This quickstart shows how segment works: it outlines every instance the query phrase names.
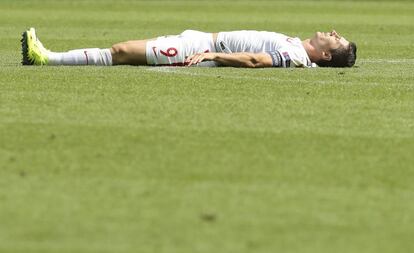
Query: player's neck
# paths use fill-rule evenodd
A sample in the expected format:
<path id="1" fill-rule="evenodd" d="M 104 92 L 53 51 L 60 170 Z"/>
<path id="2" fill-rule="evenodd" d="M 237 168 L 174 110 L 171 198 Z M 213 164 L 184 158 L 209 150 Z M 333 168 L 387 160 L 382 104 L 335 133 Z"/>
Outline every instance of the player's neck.
<path id="1" fill-rule="evenodd" d="M 302 44 L 304 48 L 307 53 L 309 58 L 311 61 L 312 62 L 318 62 L 320 59 L 320 57 L 313 45 L 310 43 L 310 39 L 307 39 L 303 41 L 302 40 Z"/>

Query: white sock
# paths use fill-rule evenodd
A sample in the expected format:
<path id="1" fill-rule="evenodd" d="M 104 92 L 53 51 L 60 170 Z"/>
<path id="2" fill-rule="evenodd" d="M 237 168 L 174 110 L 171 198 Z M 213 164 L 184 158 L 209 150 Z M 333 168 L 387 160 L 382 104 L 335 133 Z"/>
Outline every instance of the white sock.
<path id="1" fill-rule="evenodd" d="M 82 49 L 72 50 L 68 52 L 61 53 L 51 52 L 48 53 L 49 65 L 87 65 L 108 66 L 112 66 L 112 57 L 110 49 L 89 48 L 87 49 Z"/>

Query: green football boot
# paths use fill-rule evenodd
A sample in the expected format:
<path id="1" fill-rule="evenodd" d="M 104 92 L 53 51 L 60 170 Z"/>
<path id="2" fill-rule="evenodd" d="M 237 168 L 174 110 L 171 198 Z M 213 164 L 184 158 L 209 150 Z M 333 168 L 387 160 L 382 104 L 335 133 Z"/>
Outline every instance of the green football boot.
<path id="1" fill-rule="evenodd" d="M 48 58 L 47 53 L 50 52 L 46 49 L 45 49 L 43 45 L 37 37 L 34 28 L 30 28 L 29 30 L 24 32 L 22 35 L 21 44 L 22 42 L 22 53 L 23 57 L 22 62 L 23 65 L 47 65 L 48 63 Z"/>

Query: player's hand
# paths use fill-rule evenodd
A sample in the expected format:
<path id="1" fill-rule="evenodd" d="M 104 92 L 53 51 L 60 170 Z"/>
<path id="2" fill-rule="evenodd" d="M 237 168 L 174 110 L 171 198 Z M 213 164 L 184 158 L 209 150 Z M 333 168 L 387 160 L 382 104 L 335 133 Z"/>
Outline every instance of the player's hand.
<path id="1" fill-rule="evenodd" d="M 186 62 L 187 66 L 195 65 L 201 62 L 205 61 L 209 61 L 214 59 L 214 53 L 196 53 L 198 54 L 194 54 L 188 57 L 187 58 L 185 62 Z"/>

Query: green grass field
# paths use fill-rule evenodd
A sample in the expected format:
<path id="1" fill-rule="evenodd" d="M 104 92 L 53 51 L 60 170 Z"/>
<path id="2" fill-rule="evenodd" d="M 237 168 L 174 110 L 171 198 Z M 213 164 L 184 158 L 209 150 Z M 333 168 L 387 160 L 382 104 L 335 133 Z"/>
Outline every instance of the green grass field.
<path id="1" fill-rule="evenodd" d="M 414 251 L 414 51 L 414 1 L 131 1 L 88 0 L 82 1 L 0 0 L 0 253 L 139 252 L 169 253 L 320 252 L 406 253 Z M 250 29 L 276 31 L 303 38 L 310 37 L 315 31 L 335 29 L 359 45 L 357 67 L 350 69 L 272 69 L 109 67 L 20 67 L 20 34 L 33 25 L 45 45 L 56 51 L 90 47 L 108 48 L 115 42 L 179 33 L 189 28 L 210 31 Z"/>

